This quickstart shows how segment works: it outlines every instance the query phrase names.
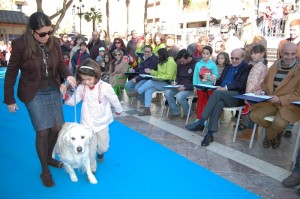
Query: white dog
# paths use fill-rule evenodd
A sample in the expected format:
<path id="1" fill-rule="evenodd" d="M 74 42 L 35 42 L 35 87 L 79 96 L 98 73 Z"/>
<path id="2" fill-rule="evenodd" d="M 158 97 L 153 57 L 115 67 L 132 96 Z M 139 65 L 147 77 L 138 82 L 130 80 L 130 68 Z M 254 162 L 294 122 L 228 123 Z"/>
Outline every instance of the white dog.
<path id="1" fill-rule="evenodd" d="M 77 183 L 78 179 L 74 170 L 76 168 L 83 168 L 86 172 L 90 183 L 95 184 L 97 183 L 97 180 L 92 172 L 91 173 L 89 154 L 89 144 L 92 137 L 92 133 L 84 128 L 81 124 L 75 123 L 65 123 L 59 133 L 57 141 L 55 148 L 55 152 L 59 154 L 60 158 L 64 165 L 65 170 L 69 174 L 72 181 Z"/>

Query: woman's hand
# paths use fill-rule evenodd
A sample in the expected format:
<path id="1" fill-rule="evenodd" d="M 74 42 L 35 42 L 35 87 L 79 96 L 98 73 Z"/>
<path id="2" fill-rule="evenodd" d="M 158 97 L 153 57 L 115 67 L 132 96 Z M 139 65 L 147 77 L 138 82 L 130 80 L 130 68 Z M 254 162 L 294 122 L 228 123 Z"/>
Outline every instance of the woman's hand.
<path id="1" fill-rule="evenodd" d="M 16 112 L 18 109 L 18 107 L 16 103 L 15 104 L 7 105 L 9 112 Z"/>
<path id="2" fill-rule="evenodd" d="M 61 94 L 62 94 L 64 97 L 67 92 L 67 86 L 65 84 L 61 84 L 60 89 Z"/>
<path id="3" fill-rule="evenodd" d="M 73 88 L 77 87 L 76 86 L 76 80 L 73 76 L 69 76 L 67 77 L 67 81 L 71 86 Z"/>

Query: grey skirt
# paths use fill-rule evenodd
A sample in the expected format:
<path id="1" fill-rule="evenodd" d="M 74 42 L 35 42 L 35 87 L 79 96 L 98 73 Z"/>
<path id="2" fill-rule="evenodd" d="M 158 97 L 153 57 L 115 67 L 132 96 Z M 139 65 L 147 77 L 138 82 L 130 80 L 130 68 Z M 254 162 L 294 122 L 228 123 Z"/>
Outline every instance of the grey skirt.
<path id="1" fill-rule="evenodd" d="M 39 89 L 37 93 L 31 101 L 25 104 L 31 120 L 32 125 L 35 131 L 39 131 L 50 128 L 54 127 L 55 123 L 58 125 L 62 125 L 64 122 L 64 118 L 62 108 L 62 101 L 60 92 L 58 87 L 49 86 L 45 89 Z"/>

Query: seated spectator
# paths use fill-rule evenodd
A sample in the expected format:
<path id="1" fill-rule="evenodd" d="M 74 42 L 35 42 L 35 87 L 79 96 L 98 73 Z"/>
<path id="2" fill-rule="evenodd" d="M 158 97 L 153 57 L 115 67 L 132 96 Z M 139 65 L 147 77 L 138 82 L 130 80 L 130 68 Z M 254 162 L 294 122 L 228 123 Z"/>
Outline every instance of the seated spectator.
<path id="1" fill-rule="evenodd" d="M 70 52 L 70 58 L 72 58 L 75 52 L 79 50 L 80 49 L 80 45 L 83 41 L 84 43 L 84 37 L 82 35 L 78 35 L 75 40 L 76 41 L 75 43 L 75 47 L 74 45 Z M 69 64 L 69 68 L 72 72 L 72 64 L 70 60 Z M 89 49 L 87 47 L 86 52 L 89 53 Z"/>
<path id="2" fill-rule="evenodd" d="M 217 56 L 220 52 L 224 52 L 225 50 L 225 43 L 221 40 L 217 40 L 214 44 L 214 46 L 212 56 L 212 60 L 215 61 L 216 61 L 217 57 Z"/>
<path id="3" fill-rule="evenodd" d="M 176 39 L 174 35 L 168 35 L 166 39 L 166 48 L 169 54 L 169 56 L 171 56 L 175 59 L 179 50 L 179 49 L 176 45 Z"/>
<path id="4" fill-rule="evenodd" d="M 129 67 L 126 59 L 124 59 L 124 53 L 122 49 L 115 49 L 112 53 L 115 58 L 111 63 L 109 71 L 109 83 L 114 87 L 117 85 L 123 85 L 126 81 L 127 80 L 125 74 L 123 73 L 127 72 Z"/>
<path id="5" fill-rule="evenodd" d="M 166 40 L 164 34 L 163 34 L 159 32 L 155 34 L 154 37 L 153 49 L 153 53 L 157 56 L 158 56 L 158 50 L 162 48 L 165 48 L 166 46 Z"/>
<path id="6" fill-rule="evenodd" d="M 122 38 L 115 38 L 109 49 L 109 52 L 112 58 L 114 58 L 113 53 L 114 50 L 117 49 L 121 49 L 123 52 L 123 56 L 126 55 L 127 55 L 126 48 L 125 44 Z"/>
<path id="7" fill-rule="evenodd" d="M 228 54 L 232 52 L 233 49 L 238 48 L 243 48 L 244 46 L 244 45 L 241 40 L 237 37 L 231 34 L 230 33 L 230 28 L 227 26 L 223 26 L 220 31 L 221 35 L 221 38 L 225 44 L 225 52 L 229 53 Z"/>
<path id="8" fill-rule="evenodd" d="M 195 43 L 193 43 L 189 44 L 187 48 L 188 52 L 192 55 L 195 60 L 196 58 L 196 61 L 200 61 L 198 60 L 202 59 L 202 50 L 204 46 L 208 45 L 209 41 L 209 40 L 208 36 L 204 35 L 202 37 L 201 35 Z"/>
<path id="9" fill-rule="evenodd" d="M 219 76 L 218 71 L 217 65 L 211 59 L 212 52 L 212 48 L 209 46 L 204 46 L 202 52 L 202 59 L 198 62 L 196 64 L 193 76 L 193 85 L 199 84 L 203 84 L 212 85 L 215 83 L 217 77 Z M 206 104 L 213 91 L 212 89 L 206 89 L 202 88 L 204 89 L 194 89 L 195 94 L 197 94 L 198 98 L 196 111 L 197 117 L 197 119 L 199 119 Z"/>
<path id="10" fill-rule="evenodd" d="M 80 66 L 81 63 L 86 59 L 90 57 L 90 55 L 87 51 L 87 44 L 84 42 L 83 41 L 80 45 L 80 49 L 75 52 L 71 60 L 72 67 L 73 71 L 73 75 L 75 75 L 77 67 Z"/>
<path id="11" fill-rule="evenodd" d="M 268 149 L 271 145 L 274 150 L 279 147 L 281 143 L 282 133 L 289 123 L 294 123 L 300 120 L 300 108 L 290 104 L 294 101 L 300 101 L 300 79 L 299 60 L 297 57 L 297 45 L 289 41 L 288 43 L 284 44 L 282 50 L 282 58 L 277 61 L 271 66 L 267 75 L 262 85 L 262 90 L 268 95 L 272 97 L 269 101 L 255 104 L 250 107 L 250 120 L 266 129 L 266 135 L 263 141 L 263 146 Z M 273 122 L 270 122 L 263 119 L 267 116 L 275 116 Z"/>
<path id="12" fill-rule="evenodd" d="M 208 126 L 208 132 L 202 141 L 201 146 L 208 146 L 213 141 L 213 133 L 218 132 L 218 123 L 219 119 L 224 107 L 235 107 L 244 104 L 242 100 L 237 99 L 233 97 L 240 94 L 244 94 L 246 88 L 246 84 L 249 72 L 251 68 L 248 64 L 244 62 L 244 51 L 241 49 L 234 49 L 231 53 L 231 58 L 232 64 L 226 67 L 222 73 L 220 77 L 216 82 L 217 88 L 210 97 L 205 107 L 199 120 L 192 124 L 186 126 L 186 130 L 187 129 L 192 131 L 203 130 L 205 121 L 209 119 Z"/>
<path id="13" fill-rule="evenodd" d="M 184 114 L 183 119 L 187 116 L 189 109 L 189 105 L 186 98 L 193 95 L 193 79 L 194 69 L 196 64 L 196 60 L 191 56 L 186 49 L 183 49 L 178 52 L 176 59 L 177 65 L 177 73 L 175 81 L 172 85 L 180 85 L 180 87 L 176 88 L 166 89 L 164 92 L 166 98 L 171 111 L 171 113 L 169 116 L 170 120 L 180 116 L 180 110 L 176 103 L 174 96 L 175 96 L 178 103 L 183 109 Z"/>
<path id="14" fill-rule="evenodd" d="M 288 38 L 283 39 L 279 42 L 277 50 L 277 59 L 283 58 L 282 57 L 282 48 L 285 43 L 291 42 L 297 45 L 297 57 L 300 58 L 300 24 L 300 19 L 295 19 L 290 22 L 289 27 L 290 27 L 289 32 L 290 33 Z"/>
<path id="15" fill-rule="evenodd" d="M 105 48 L 104 47 L 100 47 L 99 49 L 99 53 L 97 57 L 96 58 L 96 62 L 100 68 L 104 60 Z"/>
<path id="16" fill-rule="evenodd" d="M 253 66 L 249 74 L 246 86 L 246 93 L 256 93 L 261 90 L 261 84 L 266 76 L 268 71 L 267 60 L 266 49 L 263 45 L 259 44 L 254 46 L 250 52 L 251 60 L 248 64 Z M 241 140 L 246 140 L 246 141 L 250 140 L 252 134 L 253 124 L 249 119 L 248 109 L 253 102 L 249 101 L 245 101 L 246 106 L 242 113 L 241 120 L 239 124 L 238 130 L 245 130 L 245 132 L 239 135 L 238 136 L 237 138 Z M 255 136 L 256 140 L 258 136 L 257 132 L 256 131 Z"/>
<path id="17" fill-rule="evenodd" d="M 144 55 L 141 61 L 141 62 L 136 69 L 135 69 L 131 71 L 137 72 L 140 74 L 147 74 L 145 71 L 146 68 L 149 68 L 151 70 L 157 70 L 158 60 L 158 59 L 152 52 L 152 47 L 149 45 L 145 45 L 143 51 Z M 145 83 L 148 80 L 144 78 L 138 75 L 137 75 L 125 84 L 125 88 L 126 88 L 128 92 L 127 95 L 129 96 L 133 96 L 135 95 L 135 91 Z"/>
<path id="18" fill-rule="evenodd" d="M 108 78 L 109 80 L 109 70 L 111 62 L 111 59 L 109 54 L 107 53 L 105 53 L 104 56 L 104 60 L 101 65 L 100 68 L 101 66 L 102 75 L 101 79 L 106 82 L 108 83 L 109 82 Z"/>
<path id="19" fill-rule="evenodd" d="M 225 52 L 220 52 L 217 56 L 216 60 L 215 62 L 218 68 L 218 73 L 219 75 L 222 74 L 223 70 L 226 66 L 230 64 L 229 54 Z"/>
<path id="20" fill-rule="evenodd" d="M 176 77 L 177 66 L 175 60 L 174 62 L 174 58 L 169 56 L 167 50 L 164 48 L 162 48 L 158 50 L 158 69 L 157 71 L 152 69 L 146 68 L 144 72 L 149 73 L 154 76 L 156 77 L 152 79 L 145 82 L 142 86 L 138 88 L 136 95 L 137 97 L 137 94 L 145 94 L 145 108 L 143 112 L 138 115 L 140 116 L 151 115 L 150 108 L 152 97 L 153 92 L 157 91 L 161 91 L 164 90 L 163 86 L 169 85 Z"/>

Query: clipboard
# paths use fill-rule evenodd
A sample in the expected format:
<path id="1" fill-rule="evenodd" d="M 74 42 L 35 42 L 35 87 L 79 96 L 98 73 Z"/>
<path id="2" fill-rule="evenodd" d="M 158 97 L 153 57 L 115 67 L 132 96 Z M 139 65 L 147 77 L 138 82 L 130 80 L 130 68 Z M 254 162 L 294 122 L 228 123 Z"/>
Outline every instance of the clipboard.
<path id="1" fill-rule="evenodd" d="M 155 76 L 146 74 L 140 74 L 138 75 L 144 78 L 155 78 Z"/>
<path id="2" fill-rule="evenodd" d="M 123 74 L 128 75 L 138 75 L 140 73 L 138 72 L 126 72 Z"/>
<path id="3" fill-rule="evenodd" d="M 272 97 L 265 95 L 256 95 L 252 93 L 248 93 L 246 94 L 234 96 L 236 98 L 245 100 L 255 102 L 261 102 L 266 101 L 272 98 Z"/>
<path id="4" fill-rule="evenodd" d="M 194 87 L 198 89 L 204 89 L 202 88 L 214 90 L 218 87 L 213 85 L 199 84 L 195 84 Z"/>
<path id="5" fill-rule="evenodd" d="M 162 87 L 167 88 L 178 88 L 184 85 L 167 85 Z"/>
<path id="6" fill-rule="evenodd" d="M 296 102 L 293 102 L 291 103 L 297 106 L 300 106 L 300 101 L 294 101 Z"/>

